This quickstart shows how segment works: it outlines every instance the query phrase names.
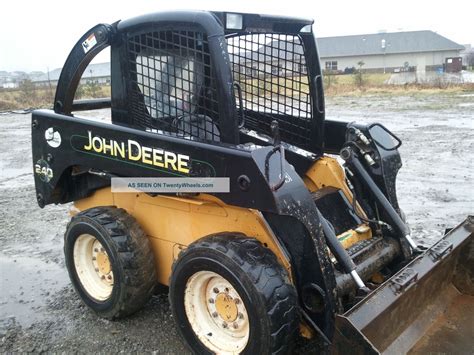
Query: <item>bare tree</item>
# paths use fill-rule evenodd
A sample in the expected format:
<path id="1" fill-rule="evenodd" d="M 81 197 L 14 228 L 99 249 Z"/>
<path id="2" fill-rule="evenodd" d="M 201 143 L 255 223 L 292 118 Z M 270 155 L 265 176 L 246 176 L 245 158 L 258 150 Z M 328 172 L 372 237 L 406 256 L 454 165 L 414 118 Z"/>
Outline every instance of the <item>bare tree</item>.
<path id="1" fill-rule="evenodd" d="M 29 79 L 28 78 L 23 80 L 19 83 L 19 89 L 21 94 L 20 98 L 22 102 L 29 102 L 33 99 L 35 99 L 37 95 L 36 91 L 36 87 L 33 82 Z"/>
<path id="2" fill-rule="evenodd" d="M 324 71 L 324 76 L 323 74 L 324 81 L 324 85 L 325 89 L 328 89 L 336 84 L 337 84 L 338 79 L 337 81 L 336 71 L 330 70 L 329 69 Z"/>
<path id="3" fill-rule="evenodd" d="M 86 84 L 86 95 L 91 98 L 97 98 L 101 96 L 101 92 L 102 92 L 101 88 L 97 81 L 92 80 L 88 80 Z"/>
<path id="4" fill-rule="evenodd" d="M 358 68 L 355 72 L 354 77 L 354 81 L 357 87 L 362 88 L 365 84 L 365 76 L 363 73 L 362 67 L 366 64 L 362 61 L 357 62 Z"/>
<path id="5" fill-rule="evenodd" d="M 465 64 L 472 69 L 474 68 L 474 50 L 470 50 L 472 51 L 468 52 L 465 58 L 466 63 Z"/>

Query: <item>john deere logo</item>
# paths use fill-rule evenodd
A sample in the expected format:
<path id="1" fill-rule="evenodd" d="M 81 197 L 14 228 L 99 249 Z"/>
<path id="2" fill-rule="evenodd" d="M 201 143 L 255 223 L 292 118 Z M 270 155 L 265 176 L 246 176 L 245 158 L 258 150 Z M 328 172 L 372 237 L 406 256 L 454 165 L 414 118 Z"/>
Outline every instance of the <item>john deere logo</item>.
<path id="1" fill-rule="evenodd" d="M 91 131 L 88 131 L 87 139 L 80 149 L 86 151 L 117 158 L 165 169 L 185 174 L 189 174 L 190 170 L 190 157 L 186 155 L 173 152 L 155 147 L 147 147 L 136 141 L 129 139 L 125 142 L 105 138 L 97 135 L 93 135 Z"/>
<path id="2" fill-rule="evenodd" d="M 49 127 L 45 132 L 45 138 L 48 145 L 54 148 L 56 148 L 60 146 L 61 142 L 61 136 L 59 132 L 60 131 L 58 131 L 52 127 Z"/>

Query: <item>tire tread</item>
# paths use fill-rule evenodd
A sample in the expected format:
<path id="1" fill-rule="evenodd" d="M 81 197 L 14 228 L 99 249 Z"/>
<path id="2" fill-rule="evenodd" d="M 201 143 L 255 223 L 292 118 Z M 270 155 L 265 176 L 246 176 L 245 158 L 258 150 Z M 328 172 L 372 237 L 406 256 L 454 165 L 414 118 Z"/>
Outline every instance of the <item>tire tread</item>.
<path id="1" fill-rule="evenodd" d="M 270 345 L 271 353 L 285 354 L 291 352 L 297 333 L 299 322 L 299 313 L 297 305 L 297 294 L 294 286 L 290 283 L 288 274 L 271 250 L 265 247 L 257 240 L 246 236 L 240 233 L 222 233 L 203 238 L 189 245 L 180 255 L 173 265 L 173 271 L 180 258 L 198 248 L 213 249 L 222 253 L 239 265 L 246 273 L 263 298 L 270 325 Z"/>
<path id="2" fill-rule="evenodd" d="M 149 299 L 157 282 L 154 257 L 148 238 L 135 219 L 123 209 L 110 206 L 105 207 L 96 207 L 82 211 L 72 218 L 68 225 L 67 231 L 75 221 L 82 219 L 87 219 L 91 220 L 100 226 L 103 231 L 109 236 L 113 246 L 118 256 L 124 272 L 124 282 L 125 286 L 124 297 L 120 297 L 118 302 L 112 311 L 101 315 L 105 318 L 113 320 L 125 317 L 134 313 L 141 308 Z"/>

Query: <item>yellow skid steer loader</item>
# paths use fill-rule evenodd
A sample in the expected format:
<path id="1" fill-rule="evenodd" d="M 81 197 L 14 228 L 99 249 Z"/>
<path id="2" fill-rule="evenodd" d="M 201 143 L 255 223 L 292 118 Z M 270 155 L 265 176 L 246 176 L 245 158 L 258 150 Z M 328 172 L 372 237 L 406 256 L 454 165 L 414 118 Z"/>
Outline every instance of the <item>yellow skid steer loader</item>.
<path id="1" fill-rule="evenodd" d="M 38 206 L 72 202 L 72 217 L 65 234 L 65 260 L 73 286 L 85 304 L 101 317 L 114 320 L 131 314 L 145 304 L 158 284 L 169 286 L 169 299 L 179 332 L 193 353 L 266 354 L 291 352 L 298 334 L 316 341 L 321 348 L 337 353 L 473 352 L 473 217 L 469 217 L 430 248 L 423 251 L 413 240 L 395 194 L 396 175 L 402 164 L 398 151 L 401 141 L 383 125 L 325 120 L 325 105 L 318 51 L 310 20 L 249 14 L 197 11 L 156 13 L 91 28 L 77 41 L 62 70 L 52 110 L 36 110 L 32 116 L 32 148 Z M 110 188 L 116 178 L 172 178 L 227 178 L 229 192 L 118 192 Z M 109 46 L 111 54 L 111 99 L 73 100 L 84 69 L 98 53 Z M 111 122 L 81 118 L 76 112 L 110 108 Z"/>

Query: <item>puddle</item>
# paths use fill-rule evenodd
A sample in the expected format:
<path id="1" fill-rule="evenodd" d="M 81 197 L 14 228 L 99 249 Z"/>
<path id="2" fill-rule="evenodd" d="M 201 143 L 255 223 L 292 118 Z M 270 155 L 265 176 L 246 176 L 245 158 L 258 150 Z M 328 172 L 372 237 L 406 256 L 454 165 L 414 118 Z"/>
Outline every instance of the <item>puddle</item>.
<path id="1" fill-rule="evenodd" d="M 0 320 L 14 319 L 20 326 L 26 327 L 36 322 L 47 318 L 48 316 L 45 306 L 48 298 L 68 284 L 69 282 L 67 271 L 53 262 L 47 263 L 36 258 L 10 256 L 0 253 Z"/>

